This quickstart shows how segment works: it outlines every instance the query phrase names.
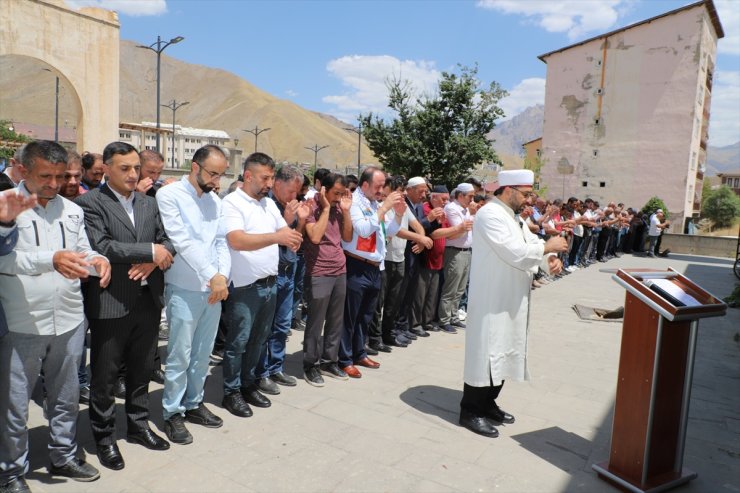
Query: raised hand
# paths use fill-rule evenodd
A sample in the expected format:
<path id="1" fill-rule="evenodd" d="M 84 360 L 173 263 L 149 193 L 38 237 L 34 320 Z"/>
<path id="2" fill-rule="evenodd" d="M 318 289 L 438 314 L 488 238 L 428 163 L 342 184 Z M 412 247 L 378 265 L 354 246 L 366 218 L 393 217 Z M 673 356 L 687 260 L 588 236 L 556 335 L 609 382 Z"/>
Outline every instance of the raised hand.
<path id="1" fill-rule="evenodd" d="M 296 216 L 300 203 L 295 199 L 286 204 L 285 209 L 283 216 L 287 224 L 292 224 L 295 220 Z"/>
<path id="2" fill-rule="evenodd" d="M 326 196 L 326 188 L 322 186 L 319 192 L 319 199 L 322 210 L 329 208 L 331 205 L 329 201 Z"/>
<path id="3" fill-rule="evenodd" d="M 135 190 L 141 193 L 145 193 L 150 189 L 151 189 L 154 183 L 152 179 L 150 177 L 146 177 L 138 182 Z"/>
<path id="4" fill-rule="evenodd" d="M 301 202 L 298 208 L 296 213 L 298 217 L 299 221 L 305 221 L 310 215 L 312 211 L 311 205 L 307 202 Z"/>
<path id="5" fill-rule="evenodd" d="M 340 200 L 340 208 L 345 212 L 349 212 L 353 202 L 352 198 L 352 194 L 348 189 L 345 194 Z"/>
<path id="6" fill-rule="evenodd" d="M 27 197 L 23 195 L 14 193 L 5 193 L 0 195 L 0 222 L 9 223 L 13 221 L 20 213 L 35 206 L 37 202 L 35 193 Z"/>

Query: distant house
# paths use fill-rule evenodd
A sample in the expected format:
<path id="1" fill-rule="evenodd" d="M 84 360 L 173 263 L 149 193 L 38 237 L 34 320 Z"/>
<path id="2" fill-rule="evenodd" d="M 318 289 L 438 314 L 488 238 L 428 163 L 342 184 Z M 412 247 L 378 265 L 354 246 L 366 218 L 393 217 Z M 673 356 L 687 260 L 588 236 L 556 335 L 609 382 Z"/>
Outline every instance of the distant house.
<path id="1" fill-rule="evenodd" d="M 740 169 L 733 172 L 723 173 L 718 173 L 717 177 L 721 179 L 721 184 L 727 186 L 733 190 L 736 195 L 740 195 Z"/>
<path id="2" fill-rule="evenodd" d="M 547 66 L 544 124 L 541 149 L 543 165 L 541 175 L 543 184 L 558 195 L 588 197 L 604 202 L 614 200 L 640 209 L 653 195 L 663 199 L 671 213 L 672 229 L 682 231 L 685 223 L 700 212 L 702 183 L 705 169 L 711 95 L 718 39 L 725 35 L 712 0 L 703 0 L 617 30 L 539 56 Z"/>

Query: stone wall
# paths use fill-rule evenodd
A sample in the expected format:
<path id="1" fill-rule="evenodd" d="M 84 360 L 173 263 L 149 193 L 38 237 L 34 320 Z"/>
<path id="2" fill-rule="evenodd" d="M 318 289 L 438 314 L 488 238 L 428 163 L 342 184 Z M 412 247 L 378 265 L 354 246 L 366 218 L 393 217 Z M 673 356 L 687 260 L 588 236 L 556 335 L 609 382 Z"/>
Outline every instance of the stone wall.
<path id="1" fill-rule="evenodd" d="M 738 239 L 735 237 L 719 237 L 665 233 L 662 240 L 661 249 L 670 249 L 672 253 L 678 253 L 707 256 L 736 258 L 737 252 L 737 247 Z"/>

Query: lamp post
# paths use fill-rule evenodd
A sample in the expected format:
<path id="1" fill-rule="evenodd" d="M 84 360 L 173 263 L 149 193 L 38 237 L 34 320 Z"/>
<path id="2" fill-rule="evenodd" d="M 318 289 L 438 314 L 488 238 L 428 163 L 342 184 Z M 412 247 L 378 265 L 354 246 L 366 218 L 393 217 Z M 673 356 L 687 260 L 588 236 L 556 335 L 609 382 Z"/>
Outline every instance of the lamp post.
<path id="1" fill-rule="evenodd" d="M 55 123 L 54 142 L 58 143 L 59 139 L 58 140 L 59 128 L 59 77 L 55 76 L 56 81 L 55 82 Z M 44 68 L 45 71 L 52 72 L 50 69 Z"/>
<path id="2" fill-rule="evenodd" d="M 175 123 L 176 113 L 177 109 L 190 103 L 188 101 L 178 102 L 174 99 L 166 105 L 160 105 L 172 110 L 172 148 L 171 152 L 172 156 L 172 167 L 175 168 L 175 145 L 176 127 Z"/>
<path id="3" fill-rule="evenodd" d="M 243 131 L 250 133 L 254 135 L 255 141 L 254 152 L 257 152 L 257 146 L 258 136 L 262 133 L 270 130 L 270 127 L 261 129 L 257 126 L 256 125 L 254 129 L 243 129 Z"/>
<path id="4" fill-rule="evenodd" d="M 317 168 L 317 158 L 318 152 L 326 148 L 330 147 L 329 145 L 325 145 L 320 147 L 316 144 L 312 147 L 303 147 L 306 149 L 310 150 L 314 152 L 314 168 Z"/>
<path id="5" fill-rule="evenodd" d="M 361 167 L 360 163 L 361 155 L 361 148 L 362 126 L 362 121 L 359 121 L 359 124 L 357 128 L 352 127 L 348 128 L 345 128 L 345 130 L 357 133 L 358 137 L 357 160 L 357 175 L 359 179 L 361 172 Z"/>
<path id="6" fill-rule="evenodd" d="M 157 54 L 157 89 L 156 94 L 157 98 L 156 117 L 156 126 L 157 130 L 156 135 L 156 150 L 160 152 L 160 132 L 159 134 L 160 126 L 160 92 L 161 58 L 161 54 L 169 45 L 178 43 L 185 39 L 184 37 L 178 36 L 168 41 L 162 41 L 160 36 L 158 36 L 157 41 L 148 46 L 144 45 L 138 45 L 137 47 L 151 50 Z"/>

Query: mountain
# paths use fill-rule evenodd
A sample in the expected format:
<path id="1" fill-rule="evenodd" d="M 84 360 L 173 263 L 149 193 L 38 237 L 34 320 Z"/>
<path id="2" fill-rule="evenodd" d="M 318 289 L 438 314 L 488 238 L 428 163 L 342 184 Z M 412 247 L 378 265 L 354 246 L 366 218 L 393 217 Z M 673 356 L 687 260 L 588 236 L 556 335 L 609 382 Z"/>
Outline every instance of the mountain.
<path id="1" fill-rule="evenodd" d="M 544 115 L 544 106 L 539 104 L 527 108 L 522 112 L 510 119 L 498 124 L 488 136 L 493 142 L 493 146 L 503 163 L 505 168 L 521 168 L 523 164 L 523 153 L 522 144 L 529 141 L 542 136 Z"/>
<path id="2" fill-rule="evenodd" d="M 239 139 L 239 147 L 247 153 L 254 148 L 254 136 L 242 130 L 257 127 L 271 129 L 259 135 L 258 149 L 269 154 L 277 161 L 313 163 L 314 153 L 305 147 L 329 145 L 318 154 L 318 166 L 342 169 L 346 166 L 357 166 L 357 135 L 342 129 L 349 126 L 327 116 L 305 109 L 290 101 L 275 97 L 227 71 L 184 62 L 163 54 L 161 60 L 161 101 L 163 105 L 173 99 L 190 102 L 176 111 L 176 124 L 193 127 L 224 130 L 233 138 Z M 0 57 L 0 119 L 48 125 L 54 125 L 54 76 L 44 70 L 37 61 L 21 57 Z M 120 46 L 120 118 L 122 122 L 136 123 L 156 120 L 156 57 L 151 51 L 137 48 L 134 42 L 122 40 Z M 72 89 L 61 82 L 60 87 L 60 127 L 76 126 L 77 116 Z M 363 143 L 361 153 L 363 163 L 377 162 L 369 149 Z M 162 107 L 160 120 L 163 126 L 171 125 L 172 115 L 170 110 Z"/>
<path id="3" fill-rule="evenodd" d="M 710 176 L 726 172 L 736 172 L 740 171 L 740 140 L 734 144 L 721 147 L 708 146 L 707 151 L 706 174 Z"/>

